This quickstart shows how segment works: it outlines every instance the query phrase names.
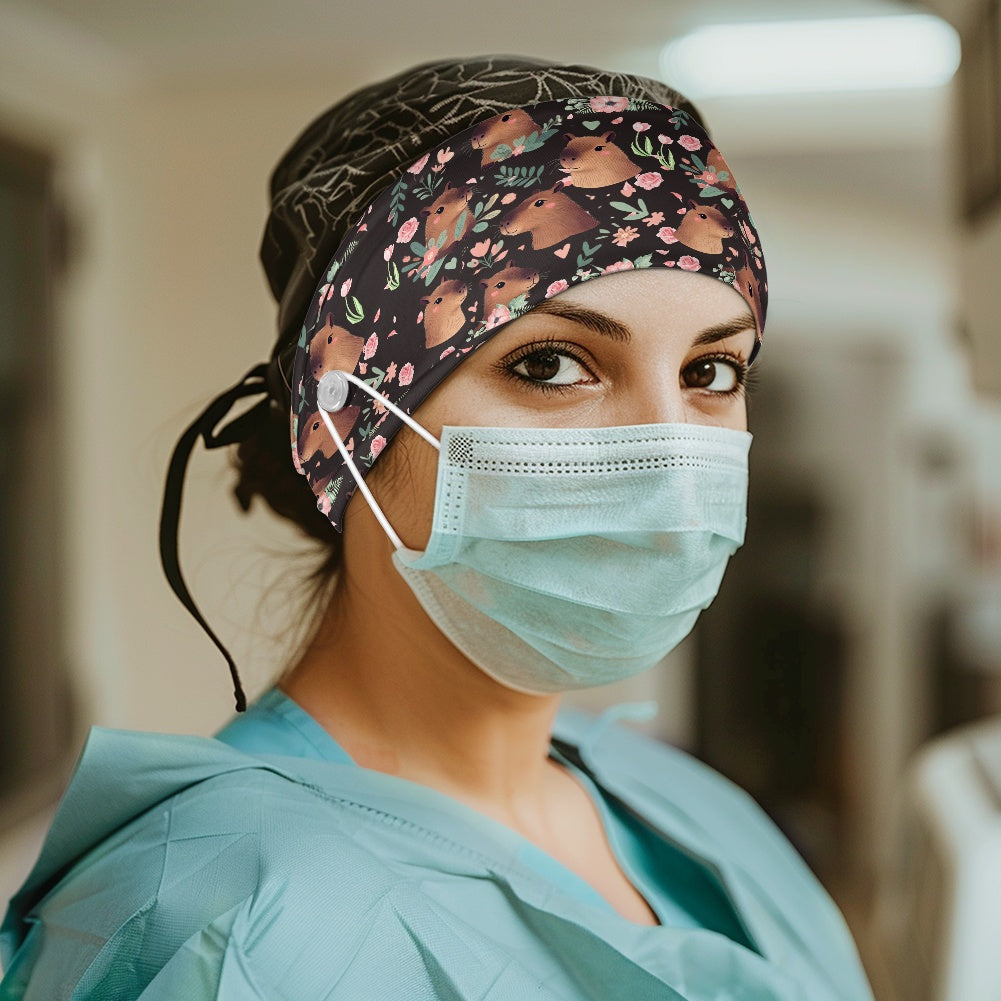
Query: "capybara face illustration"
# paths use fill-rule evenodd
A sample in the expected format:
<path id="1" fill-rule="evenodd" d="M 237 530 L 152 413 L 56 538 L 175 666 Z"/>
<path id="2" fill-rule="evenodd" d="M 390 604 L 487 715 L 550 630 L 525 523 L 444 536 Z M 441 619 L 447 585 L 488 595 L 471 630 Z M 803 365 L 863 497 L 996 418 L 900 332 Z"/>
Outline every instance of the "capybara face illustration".
<path id="1" fill-rule="evenodd" d="M 539 271 L 509 265 L 501 271 L 479 283 L 484 290 L 484 316 L 489 316 L 495 306 L 506 305 L 519 296 L 534 288 L 540 278 Z"/>
<path id="2" fill-rule="evenodd" d="M 723 252 L 722 240 L 734 236 L 734 225 L 714 206 L 700 204 L 694 201 L 689 201 L 689 207 L 675 232 L 676 239 L 685 246 L 699 253 L 718 255 Z"/>
<path id="3" fill-rule="evenodd" d="M 299 423 L 297 450 L 300 462 L 305 465 L 317 457 L 330 458 L 337 454 L 337 447 L 318 411 L 314 411 Z M 360 412 L 359 406 L 351 406 L 329 415 L 343 442 L 350 434 Z"/>
<path id="4" fill-rule="evenodd" d="M 467 286 L 463 282 L 456 280 L 447 280 L 438 285 L 429 295 L 420 299 L 424 313 L 423 320 L 425 331 L 425 347 L 431 348 L 448 340 L 462 329 L 466 321 L 462 308 L 468 292 Z"/>
<path id="5" fill-rule="evenodd" d="M 637 175 L 642 168 L 630 161 L 626 153 L 613 143 L 615 133 L 610 131 L 600 136 L 586 136 L 576 137 L 569 133 L 564 136 L 569 140 L 560 157 L 560 167 L 568 174 L 573 186 L 580 188 L 598 188 L 618 184 Z"/>
<path id="6" fill-rule="evenodd" d="M 334 325 L 328 316 L 323 327 L 314 334 L 309 345 L 309 357 L 310 371 L 313 378 L 318 381 L 326 371 L 341 370 L 352 372 L 364 346 L 364 339 L 354 335 L 342 327 Z"/>
<path id="7" fill-rule="evenodd" d="M 526 233 L 531 234 L 533 249 L 542 249 L 564 241 L 570 236 L 586 231 L 598 225 L 597 220 L 560 190 L 563 182 L 558 182 L 552 188 L 535 192 L 512 209 L 500 222 L 500 231 L 508 237 Z"/>
<path id="8" fill-rule="evenodd" d="M 442 249 L 461 239 L 471 230 L 475 220 L 472 213 L 466 208 L 474 190 L 465 184 L 455 188 L 449 181 L 444 190 L 429 207 L 421 210 L 425 220 L 425 247 L 437 241 L 440 234 L 445 231 L 446 237 Z M 456 234 L 456 224 L 465 211 L 465 217 Z"/>
<path id="9" fill-rule="evenodd" d="M 526 137 L 540 129 L 527 113 L 519 109 L 514 109 L 486 120 L 479 125 L 473 134 L 471 141 L 473 148 L 482 150 L 481 167 L 486 165 L 492 160 L 492 155 L 498 146 L 502 144 L 511 145 L 515 139 Z"/>

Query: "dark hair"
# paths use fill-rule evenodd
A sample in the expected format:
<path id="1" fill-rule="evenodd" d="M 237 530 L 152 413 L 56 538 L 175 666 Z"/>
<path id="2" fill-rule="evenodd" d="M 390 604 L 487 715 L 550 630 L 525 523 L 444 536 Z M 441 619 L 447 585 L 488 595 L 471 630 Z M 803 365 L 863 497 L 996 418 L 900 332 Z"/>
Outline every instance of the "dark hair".
<path id="1" fill-rule="evenodd" d="M 276 167 L 271 179 L 271 208 L 259 253 L 279 309 L 279 337 L 272 354 L 268 381 L 277 406 L 265 407 L 237 451 L 235 497 L 245 511 L 259 495 L 276 514 L 294 523 L 305 535 L 321 542 L 327 554 L 316 575 L 329 578 L 340 566 L 341 536 L 316 509 L 314 495 L 292 464 L 289 436 L 290 373 L 303 318 L 319 278 L 351 225 L 416 155 L 492 115 L 548 100 L 608 95 L 643 98 L 683 109 L 702 125 L 698 111 L 682 95 L 658 81 L 575 65 L 558 66 L 515 57 L 487 57 L 425 64 L 355 92 L 325 112 L 305 129 Z"/>

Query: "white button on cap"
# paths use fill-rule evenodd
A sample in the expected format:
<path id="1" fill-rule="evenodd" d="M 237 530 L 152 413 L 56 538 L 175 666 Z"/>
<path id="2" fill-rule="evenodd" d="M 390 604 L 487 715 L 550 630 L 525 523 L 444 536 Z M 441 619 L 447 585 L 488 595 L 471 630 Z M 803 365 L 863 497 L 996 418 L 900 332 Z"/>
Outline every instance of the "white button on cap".
<path id="1" fill-rule="evenodd" d="M 318 382 L 317 395 L 317 405 L 327 412 L 338 412 L 346 405 L 350 387 L 349 382 L 344 373 L 338 370 L 332 370 L 323 374 Z"/>

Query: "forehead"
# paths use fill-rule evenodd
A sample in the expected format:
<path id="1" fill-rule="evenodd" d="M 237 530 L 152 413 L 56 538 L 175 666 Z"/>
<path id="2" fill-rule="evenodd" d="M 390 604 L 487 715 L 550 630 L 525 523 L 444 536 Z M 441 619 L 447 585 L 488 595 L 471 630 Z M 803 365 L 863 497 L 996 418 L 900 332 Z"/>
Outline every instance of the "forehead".
<path id="1" fill-rule="evenodd" d="M 570 288 L 549 300 L 556 305 L 576 305 L 601 312 L 636 330 L 652 326 L 665 333 L 672 331 L 681 334 L 698 333 L 701 329 L 745 317 L 748 329 L 754 330 L 754 319 L 745 300 L 732 285 L 709 276 L 673 268 L 657 268 L 606 275 Z"/>

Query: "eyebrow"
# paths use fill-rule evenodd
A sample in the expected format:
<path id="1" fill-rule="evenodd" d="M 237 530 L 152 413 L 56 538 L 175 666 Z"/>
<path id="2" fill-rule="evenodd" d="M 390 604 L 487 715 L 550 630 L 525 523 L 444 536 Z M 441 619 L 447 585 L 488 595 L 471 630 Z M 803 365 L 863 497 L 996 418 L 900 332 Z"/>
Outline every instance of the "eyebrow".
<path id="1" fill-rule="evenodd" d="M 631 339 L 631 333 L 628 327 L 599 311 L 550 299 L 540 302 L 531 312 L 551 315 L 577 323 L 597 333 L 621 343 L 628 343 Z M 702 346 L 714 343 L 749 329 L 755 329 L 755 320 L 749 311 L 739 316 L 704 329 L 694 339 L 693 346 Z"/>

